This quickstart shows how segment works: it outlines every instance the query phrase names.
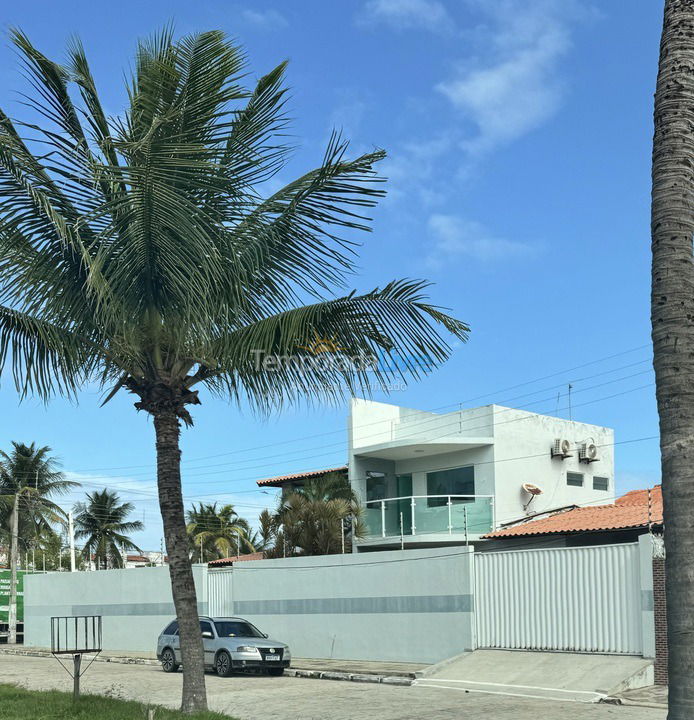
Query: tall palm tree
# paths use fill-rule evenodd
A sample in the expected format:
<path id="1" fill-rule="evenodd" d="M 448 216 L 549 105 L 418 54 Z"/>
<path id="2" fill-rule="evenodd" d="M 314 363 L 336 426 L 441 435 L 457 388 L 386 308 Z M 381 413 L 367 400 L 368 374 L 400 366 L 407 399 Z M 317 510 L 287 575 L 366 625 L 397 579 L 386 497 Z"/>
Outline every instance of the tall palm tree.
<path id="1" fill-rule="evenodd" d="M 346 143 L 334 135 L 319 166 L 264 198 L 265 182 L 284 168 L 292 148 L 286 145 L 284 62 L 264 76 L 248 91 L 241 83 L 247 76 L 242 50 L 216 30 L 175 39 L 167 29 L 138 45 L 125 111 L 107 118 L 81 45 L 70 45 L 65 65 L 48 60 L 20 31 L 12 34 L 33 86 L 32 100 L 42 124 L 19 125 L 0 113 L 0 361 L 9 355 L 16 386 L 24 394 L 74 393 L 86 379 L 98 380 L 108 390 L 105 402 L 122 389 L 137 396 L 136 408 L 152 416 L 156 440 L 158 489 L 184 668 L 182 708 L 187 712 L 206 708 L 203 656 L 181 486 L 180 423 L 193 424 L 189 407 L 200 403 L 199 388 L 265 411 L 299 400 L 332 401 L 404 378 L 424 375 L 450 355 L 442 333 L 464 339 L 469 328 L 427 301 L 424 281 L 392 281 L 380 289 L 359 293 L 343 290 L 355 269 L 355 231 L 370 229 L 367 212 L 383 194 L 373 167 L 385 154 L 379 150 L 349 160 Z"/>
<path id="2" fill-rule="evenodd" d="M 666 586 L 669 664 L 669 720 L 687 720 L 694 716 L 694 264 L 692 256 L 692 238 L 694 234 L 694 90 L 694 0 L 666 0 L 655 101 L 652 177 L 652 297 L 651 312 L 657 399 L 659 416 L 666 556 Z"/>
<path id="3" fill-rule="evenodd" d="M 54 525 L 66 521 L 65 512 L 50 498 L 66 493 L 78 483 L 65 480 L 58 468 L 57 460 L 50 455 L 52 449 L 48 446 L 38 447 L 33 442 L 29 445 L 12 441 L 12 450 L 8 453 L 0 450 L 0 501 L 8 509 L 10 548 L 9 558 L 11 571 L 8 619 L 8 643 L 16 642 L 16 577 L 20 546 L 20 538 L 27 547 L 42 535 L 55 534 Z"/>
<path id="4" fill-rule="evenodd" d="M 244 518 L 239 517 L 234 509 L 233 505 L 227 504 L 218 509 L 217 503 L 205 504 L 201 502 L 197 508 L 193 506 L 188 512 L 188 532 L 190 540 L 193 559 L 198 562 L 203 562 L 215 559 L 219 559 L 240 554 L 245 550 L 253 553 L 255 549 L 250 541 L 250 526 Z"/>
<path id="5" fill-rule="evenodd" d="M 277 556 L 298 554 L 315 555 L 338 553 L 346 547 L 351 547 L 351 538 L 361 536 L 364 530 L 361 518 L 361 505 L 348 480 L 338 475 L 328 475 L 307 480 L 302 488 L 297 489 L 282 497 L 274 522 L 275 531 L 278 536 L 273 554 Z"/>
<path id="6" fill-rule="evenodd" d="M 75 537 L 85 542 L 82 554 L 88 564 L 94 555 L 97 570 L 112 567 L 125 567 L 123 552 L 130 550 L 142 553 L 142 551 L 127 534 L 143 530 L 145 525 L 140 521 L 126 519 L 133 513 L 134 507 L 130 502 L 121 503 L 119 495 L 113 491 L 105 489 L 86 494 L 87 500 L 76 505 L 74 509 L 75 519 Z"/>

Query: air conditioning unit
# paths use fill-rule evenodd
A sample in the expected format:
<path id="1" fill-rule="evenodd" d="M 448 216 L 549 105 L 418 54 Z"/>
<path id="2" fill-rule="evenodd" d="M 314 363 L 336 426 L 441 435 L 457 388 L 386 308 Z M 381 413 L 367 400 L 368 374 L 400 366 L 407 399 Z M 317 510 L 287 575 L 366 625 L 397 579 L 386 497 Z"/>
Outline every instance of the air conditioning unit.
<path id="1" fill-rule="evenodd" d="M 585 443 L 580 446 L 579 452 L 579 462 L 587 463 L 588 464 L 599 460 L 598 455 L 598 450 L 596 445 L 592 443 Z"/>
<path id="2" fill-rule="evenodd" d="M 564 459 L 572 456 L 571 449 L 571 442 L 566 439 L 556 438 L 551 450 L 551 457 L 553 458 L 558 457 Z"/>

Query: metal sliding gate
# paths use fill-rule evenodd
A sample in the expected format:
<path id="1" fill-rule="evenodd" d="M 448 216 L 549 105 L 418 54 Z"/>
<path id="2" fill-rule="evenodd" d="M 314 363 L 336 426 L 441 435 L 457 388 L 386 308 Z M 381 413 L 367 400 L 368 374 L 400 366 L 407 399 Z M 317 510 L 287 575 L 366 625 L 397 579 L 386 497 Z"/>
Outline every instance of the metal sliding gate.
<path id="1" fill-rule="evenodd" d="M 642 651 L 641 602 L 638 543 L 594 547 L 513 551 L 475 554 L 475 591 L 477 646 L 481 648 L 493 648 L 615 653 L 640 655 Z"/>
<path id="2" fill-rule="evenodd" d="M 215 617 L 226 617 L 234 615 L 232 587 L 233 579 L 233 571 L 230 567 L 229 569 L 223 569 L 209 570 L 207 574 L 208 594 L 208 615 Z"/>

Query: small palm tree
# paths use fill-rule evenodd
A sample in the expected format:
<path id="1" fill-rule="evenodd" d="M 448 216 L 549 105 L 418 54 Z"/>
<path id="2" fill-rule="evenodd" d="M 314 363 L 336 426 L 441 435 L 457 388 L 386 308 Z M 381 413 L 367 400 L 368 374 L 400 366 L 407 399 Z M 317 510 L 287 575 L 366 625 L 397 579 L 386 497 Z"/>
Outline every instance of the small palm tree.
<path id="1" fill-rule="evenodd" d="M 75 517 L 75 537 L 84 541 L 85 545 L 82 554 L 88 564 L 94 556 L 97 570 L 112 567 L 125 567 L 123 552 L 130 550 L 142 553 L 142 551 L 127 534 L 145 529 L 141 521 L 127 519 L 134 509 L 133 505 L 128 502 L 121 503 L 118 493 L 105 489 L 87 494 L 87 501 L 76 505 L 74 509 Z"/>
<path id="2" fill-rule="evenodd" d="M 217 510 L 217 503 L 205 504 L 201 502 L 197 508 L 193 505 L 192 509 L 188 512 L 188 523 L 187 528 L 190 540 L 193 559 L 198 562 L 202 562 L 229 557 L 233 554 L 240 555 L 243 551 L 254 552 L 255 548 L 250 540 L 250 526 L 244 518 L 239 517 L 232 505 L 228 504 Z"/>
<path id="3" fill-rule="evenodd" d="M 361 505 L 349 482 L 344 477 L 334 474 L 307 480 L 304 486 L 282 497 L 273 525 L 277 541 L 272 555 L 278 556 L 299 554 L 306 555 L 317 555 L 337 553 L 351 547 L 352 538 L 361 536 L 364 530 L 361 518 L 362 512 Z"/>
<path id="4" fill-rule="evenodd" d="M 199 389 L 267 411 L 304 398 L 332 402 L 410 377 L 419 378 L 447 359 L 450 349 L 442 335 L 465 339 L 468 327 L 427 301 L 425 281 L 397 280 L 369 292 L 348 292 L 348 282 L 355 273 L 355 232 L 369 230 L 368 211 L 383 194 L 374 166 L 385 154 L 379 150 L 349 159 L 346 143 L 334 135 L 319 166 L 265 197 L 266 181 L 286 166 L 292 149 L 286 143 L 284 62 L 246 90 L 244 53 L 218 30 L 174 40 L 168 29 L 138 45 L 126 110 L 116 117 L 106 116 L 82 46 L 73 42 L 64 65 L 48 59 L 18 30 L 12 35 L 33 86 L 33 103 L 42 124 L 16 124 L 0 111 L 0 363 L 10 356 L 16 388 L 23 394 L 72 393 L 89 378 L 107 389 L 106 401 L 122 389 L 136 396 L 135 408 L 151 415 L 156 437 L 158 490 L 181 644 L 184 712 L 206 709 L 204 660 L 181 488 L 180 424 L 192 425 L 190 407 L 200 404 Z"/>
<path id="5" fill-rule="evenodd" d="M 66 520 L 65 513 L 50 497 L 66 493 L 78 484 L 64 479 L 64 475 L 57 469 L 57 460 L 50 455 L 52 449 L 47 446 L 37 447 L 35 443 L 28 445 L 14 441 L 10 453 L 0 451 L 0 502 L 5 508 L 9 523 L 11 572 L 9 606 L 9 642 L 16 643 L 16 575 L 20 546 L 20 537 L 25 550 L 41 536 L 55 534 L 54 526 Z"/>

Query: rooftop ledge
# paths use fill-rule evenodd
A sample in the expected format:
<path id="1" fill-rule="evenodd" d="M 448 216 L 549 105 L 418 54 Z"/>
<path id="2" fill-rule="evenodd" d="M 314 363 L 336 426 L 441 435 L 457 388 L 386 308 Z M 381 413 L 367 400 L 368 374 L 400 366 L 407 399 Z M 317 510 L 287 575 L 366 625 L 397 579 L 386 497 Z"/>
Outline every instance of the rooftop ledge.
<path id="1" fill-rule="evenodd" d="M 407 438 L 397 439 L 382 443 L 358 447 L 354 447 L 352 451 L 354 455 L 391 460 L 400 460 L 441 454 L 494 445 L 494 437 L 463 437 L 454 435 L 443 438 L 437 438 L 429 440 L 418 438 Z"/>

